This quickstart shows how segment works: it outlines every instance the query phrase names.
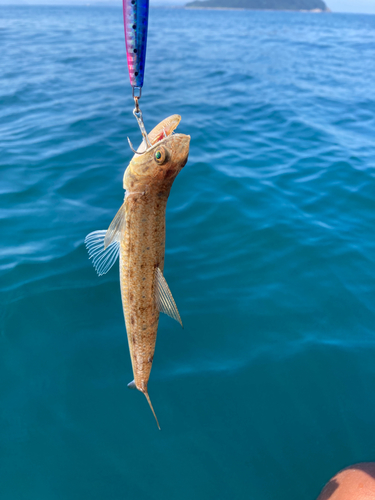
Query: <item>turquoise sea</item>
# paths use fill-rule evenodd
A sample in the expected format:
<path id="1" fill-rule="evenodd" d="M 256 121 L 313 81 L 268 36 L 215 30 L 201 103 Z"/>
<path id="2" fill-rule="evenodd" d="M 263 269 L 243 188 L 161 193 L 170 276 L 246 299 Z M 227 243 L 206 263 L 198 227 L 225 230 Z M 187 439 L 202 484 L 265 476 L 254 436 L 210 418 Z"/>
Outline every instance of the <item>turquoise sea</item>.
<path id="1" fill-rule="evenodd" d="M 169 114 L 181 114 L 180 132 L 192 135 L 189 162 L 174 184 L 167 209 L 166 275 L 186 328 L 162 316 L 149 389 L 162 429 L 159 433 L 143 394 L 126 389 L 132 375 L 120 298 L 117 267 L 99 279 L 89 261 L 84 244 L 85 234 L 108 226 L 123 200 L 122 175 L 132 155 L 126 140 L 139 141 L 127 71 L 121 9 L 116 7 L 0 7 L 0 303 L 0 500 L 244 500 L 315 500 L 326 481 L 341 468 L 359 461 L 375 461 L 375 96 L 375 16 L 361 15 L 151 9 L 145 83 L 141 106 L 148 131 Z"/>

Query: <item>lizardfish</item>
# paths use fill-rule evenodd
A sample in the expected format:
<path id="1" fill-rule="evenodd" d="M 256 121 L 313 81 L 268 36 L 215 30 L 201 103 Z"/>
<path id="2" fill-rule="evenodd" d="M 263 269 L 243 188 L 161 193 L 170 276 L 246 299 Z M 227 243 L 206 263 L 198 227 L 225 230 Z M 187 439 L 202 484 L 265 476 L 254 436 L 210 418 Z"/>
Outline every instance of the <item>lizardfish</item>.
<path id="1" fill-rule="evenodd" d="M 160 429 L 158 421 L 150 400 L 147 387 L 153 360 L 160 312 L 165 313 L 178 321 L 182 325 L 180 315 L 167 283 L 163 275 L 165 248 L 165 219 L 166 205 L 173 182 L 178 174 L 187 162 L 189 151 L 190 136 L 173 133 L 182 118 L 176 114 L 163 121 L 148 134 L 152 147 L 139 154 L 147 148 L 143 141 L 124 173 L 123 186 L 126 191 L 124 202 L 107 230 L 91 232 L 85 240 L 89 255 L 98 274 L 103 275 L 113 266 L 119 256 L 121 294 L 134 380 L 128 386 L 136 388 L 145 395 Z"/>

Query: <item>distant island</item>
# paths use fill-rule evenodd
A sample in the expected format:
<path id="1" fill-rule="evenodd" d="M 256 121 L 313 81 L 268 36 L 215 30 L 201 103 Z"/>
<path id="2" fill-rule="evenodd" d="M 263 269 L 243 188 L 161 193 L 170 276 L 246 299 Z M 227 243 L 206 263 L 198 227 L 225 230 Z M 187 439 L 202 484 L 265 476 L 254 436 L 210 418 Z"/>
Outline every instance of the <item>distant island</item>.
<path id="1" fill-rule="evenodd" d="M 261 10 L 280 10 L 299 11 L 322 12 L 331 12 L 323 0 L 196 0 L 198 1 L 193 1 L 186 4 L 186 8 L 218 9 L 238 9 Z"/>

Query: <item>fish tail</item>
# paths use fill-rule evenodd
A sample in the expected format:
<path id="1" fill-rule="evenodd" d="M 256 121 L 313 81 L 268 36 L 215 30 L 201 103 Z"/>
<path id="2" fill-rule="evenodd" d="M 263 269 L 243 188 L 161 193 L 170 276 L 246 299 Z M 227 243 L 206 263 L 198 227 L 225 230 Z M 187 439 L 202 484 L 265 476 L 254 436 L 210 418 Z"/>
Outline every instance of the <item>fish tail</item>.
<path id="1" fill-rule="evenodd" d="M 159 430 L 161 430 L 157 417 L 154 410 L 149 396 L 147 391 L 144 392 L 142 391 L 146 398 L 148 402 L 152 412 L 154 416 Z"/>

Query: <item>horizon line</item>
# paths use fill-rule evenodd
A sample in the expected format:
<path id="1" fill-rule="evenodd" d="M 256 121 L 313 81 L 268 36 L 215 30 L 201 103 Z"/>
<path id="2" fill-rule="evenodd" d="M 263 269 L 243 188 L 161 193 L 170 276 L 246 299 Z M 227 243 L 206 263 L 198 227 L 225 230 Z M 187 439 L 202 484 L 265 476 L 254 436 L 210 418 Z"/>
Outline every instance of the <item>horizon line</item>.
<path id="1" fill-rule="evenodd" d="M 81 7 L 117 7 L 121 8 L 121 3 L 117 0 L 96 0 L 92 1 L 88 0 L 62 0 L 57 3 L 59 4 L 43 2 L 44 3 L 23 1 L 4 2 L 0 1 L 0 6 L 9 7 L 30 7 L 34 6 L 43 7 L 62 7 L 66 6 Z M 188 8 L 183 4 L 150 4 L 150 8 L 164 8 L 194 10 L 218 10 L 214 8 L 197 8 L 199 9 Z M 225 10 L 238 10 L 245 11 L 243 10 L 262 12 L 292 12 L 309 13 L 309 11 L 291 10 L 258 9 L 243 9 L 231 8 Z M 329 12 L 321 12 L 324 14 L 342 14 L 365 15 L 375 15 L 375 13 L 364 12 L 342 11 L 332 10 Z"/>

